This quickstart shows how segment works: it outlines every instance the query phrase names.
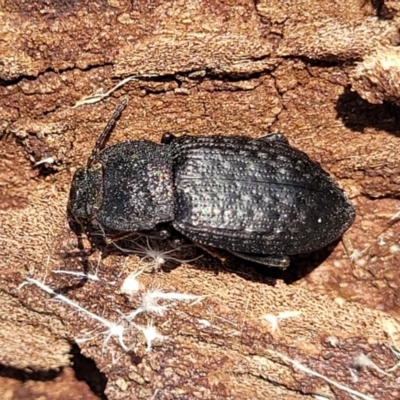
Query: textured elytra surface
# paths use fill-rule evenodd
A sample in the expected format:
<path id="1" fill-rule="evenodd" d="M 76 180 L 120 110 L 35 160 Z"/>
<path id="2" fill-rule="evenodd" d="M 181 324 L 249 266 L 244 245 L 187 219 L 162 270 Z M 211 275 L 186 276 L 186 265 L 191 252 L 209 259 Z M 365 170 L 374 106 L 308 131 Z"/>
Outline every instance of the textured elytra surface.
<path id="1" fill-rule="evenodd" d="M 173 226 L 196 242 L 229 250 L 251 253 L 285 255 L 304 253 L 320 249 L 339 237 L 350 225 L 354 217 L 354 211 L 346 196 L 321 168 L 304 154 L 290 147 L 283 136 L 271 135 L 255 141 L 238 138 L 184 138 L 176 140 L 173 145 L 175 149 L 175 184 L 177 195 L 177 211 Z"/>
<path id="2" fill-rule="evenodd" d="M 72 110 L 74 102 L 102 87 L 106 91 L 128 74 L 154 73 L 157 77 L 131 82 L 115 95 L 128 95 L 130 102 L 109 144 L 131 139 L 159 140 L 162 133 L 262 137 L 265 133 L 281 131 L 292 144 L 320 163 L 350 195 L 357 212 L 355 223 L 331 253 L 300 258 L 282 277 L 287 282 L 271 287 L 270 271 L 256 271 L 249 263 L 221 264 L 210 258 L 178 267 L 170 273 L 143 277 L 143 284 L 159 285 L 165 290 L 211 295 L 208 302 L 189 308 L 181 306 L 153 322 L 170 340 L 140 358 L 142 346 L 135 354 L 124 355 L 113 337 L 103 349 L 104 335 L 79 344 L 83 352 L 92 358 L 108 378 L 106 392 L 109 398 L 192 398 L 267 398 L 303 399 L 318 394 L 347 400 L 350 395 L 300 371 L 269 352 L 273 348 L 352 388 L 377 399 L 399 398 L 396 371 L 390 377 L 370 368 L 360 368 L 355 378 L 348 369 L 361 351 L 386 371 L 397 361 L 389 349 L 393 344 L 381 322 L 399 315 L 398 222 L 388 223 L 399 207 L 399 107 L 381 101 L 385 98 L 395 102 L 398 91 L 388 78 L 396 76 L 394 67 L 385 75 L 375 52 L 378 43 L 385 47 L 385 57 L 397 54 L 398 1 L 386 1 L 376 6 L 362 0 L 345 1 L 251 2 L 220 3 L 199 1 L 146 3 L 104 2 L 2 2 L 1 52 L 0 119 L 2 133 L 0 167 L 0 268 L 1 290 L 12 294 L 17 303 L 5 298 L 10 307 L 1 316 L 2 322 L 17 314 L 21 325 L 18 336 L 6 331 L 9 354 L 23 342 L 28 351 L 13 359 L 15 368 L 39 361 L 42 369 L 50 368 L 55 357 L 64 365 L 64 341 L 50 354 L 34 344 L 29 333 L 33 325 L 47 338 L 79 338 L 96 329 L 91 337 L 104 330 L 101 326 L 30 286 L 15 290 L 28 274 L 42 280 L 91 310 L 116 322 L 120 317 L 115 308 L 129 313 L 139 299 L 126 300 L 112 284 L 126 263 L 121 279 L 139 266 L 137 257 L 108 257 L 99 267 L 100 282 L 90 281 L 78 289 L 76 279 L 61 277 L 52 271 L 62 268 L 83 273 L 79 260 L 61 260 L 59 252 L 76 250 L 76 239 L 65 225 L 65 209 L 74 168 L 83 165 L 118 98 Z M 301 316 L 281 320 L 276 331 L 260 316 L 300 310 Z M 33 168 L 34 163 L 52 156 L 55 163 Z M 357 61 L 364 62 L 360 71 L 368 71 L 364 81 L 355 70 Z M 47 382 L 30 382 L 32 390 L 45 389 Z M 126 338 L 128 344 L 137 344 L 137 332 Z M 59 374 L 72 393 L 75 384 Z M 370 82 L 379 78 L 376 94 Z M 93 272 L 99 260 L 93 255 Z M 347 257 L 355 251 L 354 263 Z M 213 325 L 204 329 L 204 319 Z M 29 315 L 15 312 L 30 309 Z M 55 397 L 51 387 L 48 398 Z M 38 315 L 51 318 L 44 322 Z"/>

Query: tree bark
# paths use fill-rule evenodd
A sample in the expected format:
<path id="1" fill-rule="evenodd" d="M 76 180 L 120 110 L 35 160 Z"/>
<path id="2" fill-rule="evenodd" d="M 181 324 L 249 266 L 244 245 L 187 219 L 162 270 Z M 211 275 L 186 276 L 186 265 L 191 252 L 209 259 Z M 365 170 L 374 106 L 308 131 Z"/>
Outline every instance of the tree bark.
<path id="1" fill-rule="evenodd" d="M 396 1 L 237 1 L 200 0 L 135 2 L 97 1 L 4 1 L 0 6 L 0 155 L 0 361 L 4 388 L 12 387 L 15 398 L 35 398 L 35 384 L 47 398 L 68 398 L 74 388 L 89 399 L 88 388 L 77 387 L 68 371 L 74 359 L 76 379 L 81 379 L 76 363 L 90 357 L 98 367 L 85 379 L 98 397 L 113 399 L 278 399 L 301 399 L 318 395 L 346 400 L 354 390 L 360 398 L 399 399 L 398 370 L 390 371 L 399 352 L 399 264 L 400 152 L 399 6 Z M 200 260 L 174 265 L 166 272 L 137 275 L 139 291 L 127 296 L 120 287 L 128 275 L 144 265 L 139 255 L 111 255 L 100 260 L 98 251 L 89 258 L 90 279 L 54 272 L 60 270 L 83 274 L 82 258 L 62 258 L 59 254 L 76 251 L 77 239 L 66 223 L 66 208 L 72 175 L 85 162 L 113 110 L 123 97 L 130 100 L 107 145 L 130 139 L 146 139 L 159 142 L 163 133 L 260 137 L 279 130 L 293 145 L 320 163 L 348 193 L 357 211 L 356 220 L 341 242 L 319 253 L 294 258 L 286 271 L 263 268 L 230 257 L 225 264 L 204 253 Z M 120 316 L 140 306 L 143 294 L 154 288 L 166 293 L 181 293 L 202 296 L 195 304 L 176 300 L 160 315 L 141 314 L 133 325 Z M 66 382 L 58 397 L 39 382 L 22 383 L 27 377 L 35 381 L 44 377 Z M 149 343 L 150 326 L 160 335 Z M 10 382 L 13 377 L 21 380 L 20 386 Z M 107 93 L 126 78 L 126 83 Z"/>

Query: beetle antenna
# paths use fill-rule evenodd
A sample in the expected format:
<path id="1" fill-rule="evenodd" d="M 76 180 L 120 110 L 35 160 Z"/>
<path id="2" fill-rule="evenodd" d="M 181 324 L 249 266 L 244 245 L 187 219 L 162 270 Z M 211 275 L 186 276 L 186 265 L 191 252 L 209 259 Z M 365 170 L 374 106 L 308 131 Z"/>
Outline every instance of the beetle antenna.
<path id="1" fill-rule="evenodd" d="M 87 162 L 87 168 L 90 168 L 93 163 L 95 158 L 104 144 L 109 135 L 113 128 L 117 120 L 128 103 L 128 99 L 124 98 L 121 102 L 116 108 L 108 122 L 103 131 L 97 140 L 90 156 Z"/>

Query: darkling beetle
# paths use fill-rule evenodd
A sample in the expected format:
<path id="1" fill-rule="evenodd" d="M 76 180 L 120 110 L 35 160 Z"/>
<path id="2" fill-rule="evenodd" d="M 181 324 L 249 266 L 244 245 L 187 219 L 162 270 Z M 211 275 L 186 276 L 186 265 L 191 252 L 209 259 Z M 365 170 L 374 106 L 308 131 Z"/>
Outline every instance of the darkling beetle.
<path id="1" fill-rule="evenodd" d="M 345 194 L 321 167 L 304 153 L 291 147 L 282 134 L 272 134 L 256 139 L 217 136 L 199 137 L 165 135 L 161 144 L 145 140 L 130 140 L 100 150 L 126 104 L 126 99 L 117 108 L 97 141 L 85 168 L 79 168 L 73 178 L 69 202 L 69 212 L 87 233 L 91 226 L 100 225 L 105 232 L 152 234 L 163 226 L 171 226 L 195 243 L 226 250 L 246 259 L 270 266 L 286 267 L 290 264 L 288 256 L 319 250 L 340 237 L 352 224 L 355 214 L 354 208 Z"/>

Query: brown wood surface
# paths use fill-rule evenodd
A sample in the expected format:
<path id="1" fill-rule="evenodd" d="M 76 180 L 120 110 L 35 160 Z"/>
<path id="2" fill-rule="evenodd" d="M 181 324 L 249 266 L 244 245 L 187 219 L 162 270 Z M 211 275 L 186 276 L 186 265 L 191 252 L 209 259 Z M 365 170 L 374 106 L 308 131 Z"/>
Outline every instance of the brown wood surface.
<path id="1" fill-rule="evenodd" d="M 0 1 L 0 397 L 10 399 L 57 399 L 101 397 L 111 399 L 312 399 L 316 393 L 329 399 L 351 399 L 348 388 L 370 399 L 399 399 L 399 370 L 389 371 L 399 361 L 400 341 L 399 218 L 391 219 L 400 209 L 400 98 L 399 3 L 395 1 L 336 0 L 136 1 L 17 1 Z M 83 271 L 80 258 L 63 259 L 59 254 L 76 250 L 77 239 L 66 223 L 66 208 L 72 174 L 83 165 L 115 106 L 124 96 L 130 100 L 108 143 L 131 139 L 160 140 L 163 133 L 202 135 L 243 135 L 256 138 L 276 130 L 286 135 L 291 144 L 317 160 L 349 194 L 358 213 L 355 222 L 342 241 L 317 254 L 295 258 L 287 271 L 277 271 L 229 258 L 225 264 L 198 249 L 190 249 L 191 256 L 204 255 L 201 259 L 139 276 L 140 291 L 130 296 L 120 292 L 124 279 L 143 264 L 139 255 L 111 255 L 99 261 L 98 251 L 89 258 L 90 267 L 98 272 L 99 280 L 83 282 L 71 276 L 56 274 L 54 270 Z M 177 302 L 162 315 L 141 314 L 134 322 L 142 326 L 153 325 L 164 339 L 155 340 L 149 352 L 141 330 L 121 317 L 139 306 L 142 294 L 153 287 L 168 293 L 187 293 L 205 297 L 195 304 Z M 126 353 L 104 324 L 29 283 L 26 278 L 36 279 L 102 319 L 124 326 Z M 100 101 L 82 104 L 84 97 L 108 90 L 129 76 L 138 76 Z"/>

